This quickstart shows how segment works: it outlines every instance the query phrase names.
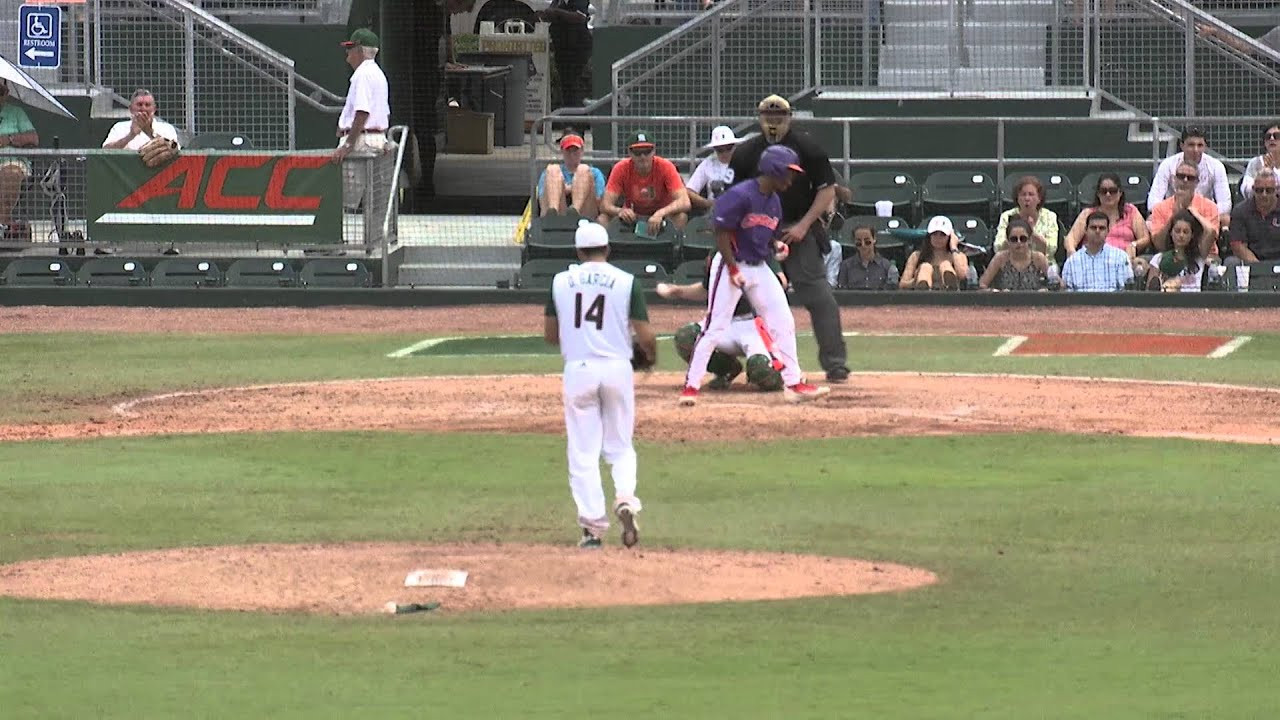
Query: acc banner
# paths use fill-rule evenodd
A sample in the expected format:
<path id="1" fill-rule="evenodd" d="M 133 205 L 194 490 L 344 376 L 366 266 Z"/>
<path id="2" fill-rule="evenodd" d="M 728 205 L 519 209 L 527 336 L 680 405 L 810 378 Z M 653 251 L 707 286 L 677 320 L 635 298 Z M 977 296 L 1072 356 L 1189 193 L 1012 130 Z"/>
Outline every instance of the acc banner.
<path id="1" fill-rule="evenodd" d="M 329 154 L 245 154 L 185 153 L 164 168 L 147 168 L 136 153 L 94 153 L 87 157 L 88 228 L 91 239 L 101 242 L 155 241 L 160 242 L 265 242 L 291 244 L 329 244 L 341 242 L 342 184 L 341 167 L 329 162 Z"/>

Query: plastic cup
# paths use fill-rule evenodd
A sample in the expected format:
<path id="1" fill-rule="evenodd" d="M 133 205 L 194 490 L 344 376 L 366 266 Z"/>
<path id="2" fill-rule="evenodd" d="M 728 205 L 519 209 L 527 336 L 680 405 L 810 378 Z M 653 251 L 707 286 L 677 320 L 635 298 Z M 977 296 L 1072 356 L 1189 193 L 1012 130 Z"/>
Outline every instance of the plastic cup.
<path id="1" fill-rule="evenodd" d="M 877 217 L 891 217 L 893 212 L 893 202 L 889 200 L 876 201 L 875 206 Z"/>
<path id="2" fill-rule="evenodd" d="M 1248 292 L 1249 288 L 1250 272 L 1250 267 L 1247 265 L 1240 265 L 1235 267 L 1237 290 L 1240 292 Z"/>

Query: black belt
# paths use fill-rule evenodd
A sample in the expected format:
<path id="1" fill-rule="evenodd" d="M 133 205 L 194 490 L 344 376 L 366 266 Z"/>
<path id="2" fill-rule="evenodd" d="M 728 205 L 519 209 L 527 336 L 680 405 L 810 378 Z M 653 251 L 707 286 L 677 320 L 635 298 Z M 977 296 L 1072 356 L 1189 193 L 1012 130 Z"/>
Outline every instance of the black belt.
<path id="1" fill-rule="evenodd" d="M 361 134 L 383 134 L 387 131 L 383 129 L 365 129 L 361 131 Z M 350 130 L 341 130 L 340 133 L 341 136 L 346 136 L 352 133 Z"/>
<path id="2" fill-rule="evenodd" d="M 763 265 L 767 262 L 763 260 L 759 260 L 757 261 L 738 261 L 738 264 L 742 264 L 750 266 L 759 266 Z"/>

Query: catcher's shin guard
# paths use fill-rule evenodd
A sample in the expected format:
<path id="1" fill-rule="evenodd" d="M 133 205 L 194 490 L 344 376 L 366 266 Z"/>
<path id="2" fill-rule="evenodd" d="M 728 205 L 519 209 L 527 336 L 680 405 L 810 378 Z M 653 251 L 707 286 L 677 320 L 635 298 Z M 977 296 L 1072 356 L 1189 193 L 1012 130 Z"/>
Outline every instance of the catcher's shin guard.
<path id="1" fill-rule="evenodd" d="M 781 373 L 773 367 L 773 363 L 767 355 L 755 354 L 747 359 L 746 367 L 747 381 L 764 391 L 778 391 L 783 389 L 783 381 Z"/>

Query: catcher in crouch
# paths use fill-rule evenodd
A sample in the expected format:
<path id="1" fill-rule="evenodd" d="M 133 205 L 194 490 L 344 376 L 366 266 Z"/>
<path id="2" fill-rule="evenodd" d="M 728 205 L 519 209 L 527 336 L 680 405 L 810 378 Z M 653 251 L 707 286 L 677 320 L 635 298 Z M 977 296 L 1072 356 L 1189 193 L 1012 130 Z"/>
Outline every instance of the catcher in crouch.
<path id="1" fill-rule="evenodd" d="M 181 150 L 176 127 L 156 117 L 156 101 L 150 90 L 138 89 L 132 94 L 130 102 L 130 120 L 120 121 L 112 127 L 102 145 L 103 149 L 119 149 L 137 151 L 144 164 L 150 167 L 160 167 L 177 158 Z"/>
<path id="2" fill-rule="evenodd" d="M 727 332 L 722 334 L 708 363 L 708 371 L 715 376 L 705 387 L 709 390 L 726 390 L 745 368 L 739 358 L 746 357 L 746 382 L 762 391 L 782 391 L 783 378 L 771 353 L 772 340 L 744 294 L 735 310 L 733 319 Z M 662 298 L 706 302 L 708 293 L 710 257 L 702 282 L 683 285 L 660 283 L 656 286 L 656 293 Z M 703 321 L 688 323 L 677 330 L 674 336 L 675 350 L 686 363 L 690 362 L 698 337 L 703 333 Z M 769 263 L 785 288 L 786 280 L 775 260 L 788 249 L 781 244 L 774 262 Z"/>

